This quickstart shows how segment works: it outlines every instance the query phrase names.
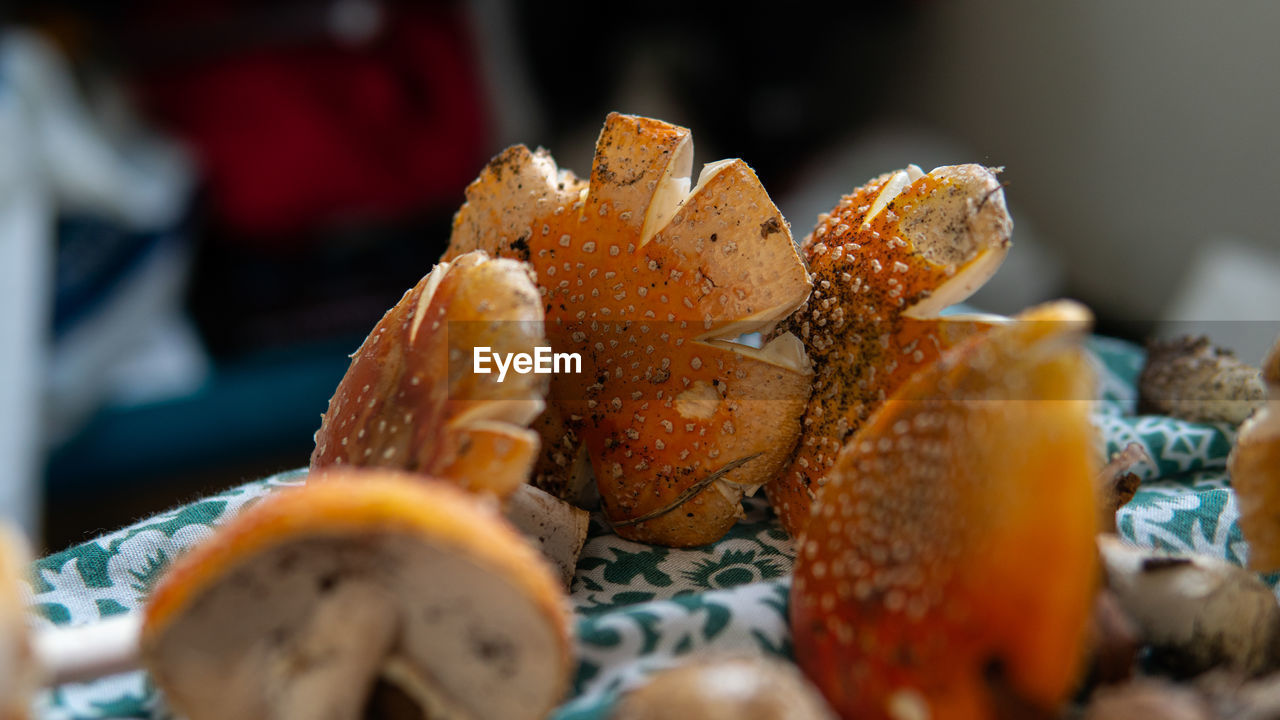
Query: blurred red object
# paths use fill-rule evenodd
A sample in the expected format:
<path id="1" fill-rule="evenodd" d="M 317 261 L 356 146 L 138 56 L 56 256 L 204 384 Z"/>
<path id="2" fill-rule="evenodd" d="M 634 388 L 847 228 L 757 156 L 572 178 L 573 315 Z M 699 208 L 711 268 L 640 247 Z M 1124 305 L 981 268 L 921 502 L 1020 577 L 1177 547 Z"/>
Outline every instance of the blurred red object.
<path id="1" fill-rule="evenodd" d="M 488 155 L 488 116 L 476 57 L 463 13 L 449 4 L 385 5 L 343 2 L 258 6 L 211 2 L 175 17 L 170 7 L 131 27 L 135 80 L 149 114 L 196 150 L 213 213 L 232 235 L 259 242 L 307 237 L 307 231 L 343 224 L 385 220 L 460 203 L 464 188 Z M 344 38 L 340 12 L 354 10 L 368 35 Z"/>

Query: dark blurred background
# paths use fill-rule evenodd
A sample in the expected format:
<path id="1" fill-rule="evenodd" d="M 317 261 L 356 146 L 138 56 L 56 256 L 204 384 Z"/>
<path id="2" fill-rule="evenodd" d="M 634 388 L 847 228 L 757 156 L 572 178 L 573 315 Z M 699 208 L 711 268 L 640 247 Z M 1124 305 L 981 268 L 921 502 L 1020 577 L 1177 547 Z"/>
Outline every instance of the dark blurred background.
<path id="1" fill-rule="evenodd" d="M 0 326 L 7 352 L 0 362 L 0 507 L 55 549 L 188 499 L 308 461 L 313 430 L 352 352 L 379 316 L 438 259 L 465 186 L 490 156 L 511 142 L 546 146 L 563 166 L 586 174 L 599 125 L 610 109 L 652 115 L 693 128 L 699 163 L 740 156 L 753 165 L 801 238 L 817 214 L 872 175 L 913 162 L 925 167 L 970 160 L 1001 166 L 1016 224 L 1014 249 L 1000 274 L 971 301 L 980 309 L 1009 313 L 1046 298 L 1073 295 L 1095 308 L 1102 332 L 1138 340 L 1176 320 L 1196 321 L 1255 363 L 1274 337 L 1241 320 L 1274 321 L 1280 304 L 1280 246 L 1272 216 L 1280 168 L 1275 136 L 1280 123 L 1280 5 L 1260 0 L 1220 8 L 1186 0 L 1047 4 L 1000 0 L 821 3 L 710 2 L 655 6 L 566 2 L 337 0 L 332 2 L 41 2 L 10 5 L 0 40 Z"/>

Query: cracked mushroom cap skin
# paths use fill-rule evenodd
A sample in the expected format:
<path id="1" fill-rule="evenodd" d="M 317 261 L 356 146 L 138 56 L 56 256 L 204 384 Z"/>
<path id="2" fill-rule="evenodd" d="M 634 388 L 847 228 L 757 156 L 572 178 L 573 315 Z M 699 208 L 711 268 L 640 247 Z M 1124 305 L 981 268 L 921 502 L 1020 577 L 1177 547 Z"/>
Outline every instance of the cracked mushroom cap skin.
<path id="1" fill-rule="evenodd" d="M 527 479 L 538 450 L 538 435 L 526 426 L 544 409 L 546 375 L 509 373 L 501 384 L 497 374 L 472 373 L 472 348 L 484 346 L 497 353 L 532 353 L 535 347 L 546 344 L 541 303 L 528 267 L 510 259 L 492 259 L 482 252 L 470 252 L 438 265 L 383 316 L 359 349 L 334 394 L 317 433 L 310 465 L 312 472 L 335 466 L 370 466 L 404 470 L 451 480 L 465 488 L 505 497 Z"/>
<path id="2" fill-rule="evenodd" d="M 878 177 L 842 199 L 830 214 L 824 214 L 801 246 L 815 285 L 809 299 L 779 328 L 800 336 L 814 367 L 813 392 L 805 412 L 801 437 L 791 464 L 766 485 L 766 492 L 784 527 L 795 537 L 802 531 L 813 498 L 841 448 L 885 398 L 914 373 L 934 362 L 945 349 L 990 326 L 980 318 L 936 317 L 939 311 L 970 296 L 997 270 L 1009 248 L 1012 225 L 995 172 L 978 164 L 939 167 L 926 175 L 914 166 Z"/>
<path id="3" fill-rule="evenodd" d="M 1267 388 L 1267 398 L 1261 408 L 1240 426 L 1236 444 L 1229 457 L 1228 466 L 1232 486 L 1236 493 L 1240 512 L 1239 525 L 1249 547 L 1248 567 L 1259 572 L 1272 572 L 1280 569 L 1280 340 L 1276 341 L 1263 363 L 1262 376 Z"/>
<path id="4" fill-rule="evenodd" d="M 798 545 L 791 599 L 791 620 L 797 661 L 843 718 L 988 718 L 1001 698 L 1016 697 L 1022 705 L 1055 710 L 1075 686 L 1087 645 L 1087 629 L 1100 574 L 1094 540 L 1097 524 L 1094 482 L 1098 470 L 1089 411 L 1094 382 L 1082 345 L 1091 317 L 1081 305 L 1061 302 L 1035 308 L 948 351 L 938 362 L 909 379 L 873 416 L 839 456 Z"/>
<path id="5" fill-rule="evenodd" d="M 146 608 L 141 643 L 143 658 L 170 705 L 192 720 L 208 718 L 360 718 L 406 704 L 421 710 L 403 717 L 542 718 L 567 691 L 571 661 L 565 597 L 547 563 L 481 499 L 443 482 L 424 483 L 418 476 L 390 471 L 347 469 L 260 501 L 177 561 L 155 589 Z"/>
<path id="6" fill-rule="evenodd" d="M 0 720 L 24 720 L 29 717 L 29 708 L 38 686 L 38 672 L 29 639 L 29 631 L 26 619 L 26 602 L 19 587 L 27 567 L 25 544 L 17 534 L 6 527 L 0 526 Z"/>
<path id="7" fill-rule="evenodd" d="M 449 255 L 474 249 L 527 260 L 535 268 L 546 313 L 548 338 L 556 352 L 581 352 L 583 373 L 552 375 L 544 458 L 534 480 L 558 495 L 573 497 L 589 458 L 607 518 L 623 538 L 672 546 L 695 546 L 718 540 L 741 515 L 741 496 L 755 490 L 780 469 L 793 447 L 811 376 L 803 350 L 796 337 L 784 333 L 759 350 L 729 342 L 743 332 L 769 328 L 803 301 L 811 288 L 787 225 L 751 169 L 739 159 L 706 165 L 691 191 L 692 144 L 689 131 L 657 120 L 610 114 L 598 140 L 589 183 L 558 170 L 548 153 L 515 146 L 493 159 L 467 191 L 467 201 L 456 216 Z"/>

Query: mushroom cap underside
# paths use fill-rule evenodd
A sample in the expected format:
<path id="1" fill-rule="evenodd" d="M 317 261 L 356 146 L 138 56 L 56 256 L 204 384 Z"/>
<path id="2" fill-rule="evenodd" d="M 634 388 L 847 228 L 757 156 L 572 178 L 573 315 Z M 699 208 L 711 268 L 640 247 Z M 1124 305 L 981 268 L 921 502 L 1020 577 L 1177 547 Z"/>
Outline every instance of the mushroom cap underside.
<path id="1" fill-rule="evenodd" d="M 991 327 L 992 317 L 937 317 L 939 311 L 970 296 L 999 268 L 1010 246 L 1012 224 L 995 170 L 973 164 L 938 167 L 926 174 L 914 166 L 878 177 L 843 198 L 830 213 L 822 215 L 801 247 L 813 277 L 814 290 L 806 302 L 780 326 L 801 338 L 814 366 L 813 393 L 808 401 L 795 457 L 765 488 L 785 528 L 796 537 L 807 520 L 809 507 L 841 448 L 882 402 L 915 373 L 933 363 L 947 349 Z"/>
<path id="2" fill-rule="evenodd" d="M 291 686 L 324 671 L 325 653 L 307 653 L 311 636 L 330 632 L 342 622 L 316 622 L 339 597 L 357 597 L 381 604 L 373 627 L 386 629 L 385 647 L 378 647 L 367 677 L 347 676 L 342 696 L 369 696 L 377 685 L 392 683 L 425 707 L 433 703 L 472 718 L 538 718 L 555 706 L 566 689 L 570 665 L 567 622 L 563 608 L 563 591 L 541 557 L 485 503 L 452 487 L 398 472 L 335 470 L 301 488 L 284 490 L 252 507 L 177 562 L 155 590 L 147 608 L 142 637 L 143 657 L 172 705 L 192 717 L 284 717 Z M 361 627 L 353 627 L 352 636 L 333 641 L 356 655 L 378 640 L 360 638 Z"/>

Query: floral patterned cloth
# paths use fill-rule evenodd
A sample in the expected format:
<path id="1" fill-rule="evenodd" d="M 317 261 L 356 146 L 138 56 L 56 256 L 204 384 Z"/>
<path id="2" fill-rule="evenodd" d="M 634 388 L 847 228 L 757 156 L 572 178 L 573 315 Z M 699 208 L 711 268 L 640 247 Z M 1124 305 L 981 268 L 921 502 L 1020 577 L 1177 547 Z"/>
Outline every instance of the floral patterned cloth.
<path id="1" fill-rule="evenodd" d="M 572 585 L 571 601 L 576 618 L 578 665 L 570 695 L 554 716 L 559 720 L 604 718 L 619 693 L 682 655 L 701 650 L 748 651 L 790 655 L 786 610 L 793 545 L 762 499 L 746 502 L 747 516 L 724 539 L 711 546 L 689 550 L 657 548 L 622 540 L 596 520 Z M 1225 473 L 1226 457 L 1234 440 L 1234 428 L 1226 425 L 1189 423 L 1164 417 L 1134 415 L 1136 378 L 1143 360 L 1141 350 L 1130 344 L 1097 337 L 1090 345 L 1099 370 L 1101 397 L 1093 416 L 1110 455 L 1134 441 L 1144 446 L 1154 462 L 1135 469 L 1144 481 L 1135 498 L 1117 514 L 1120 533 L 1144 546 L 1208 553 L 1242 564 L 1248 553 L 1236 522 L 1239 513 Z M 89 623 L 106 616 L 134 611 L 144 603 L 149 588 L 175 555 L 210 535 L 215 527 L 247 505 L 278 488 L 303 482 L 306 472 L 298 470 L 240 486 L 37 561 L 30 589 L 33 625 Z M 170 717 L 144 672 L 135 672 L 82 685 L 70 685 L 44 692 L 37 700 L 37 717 L 62 720 Z"/>

